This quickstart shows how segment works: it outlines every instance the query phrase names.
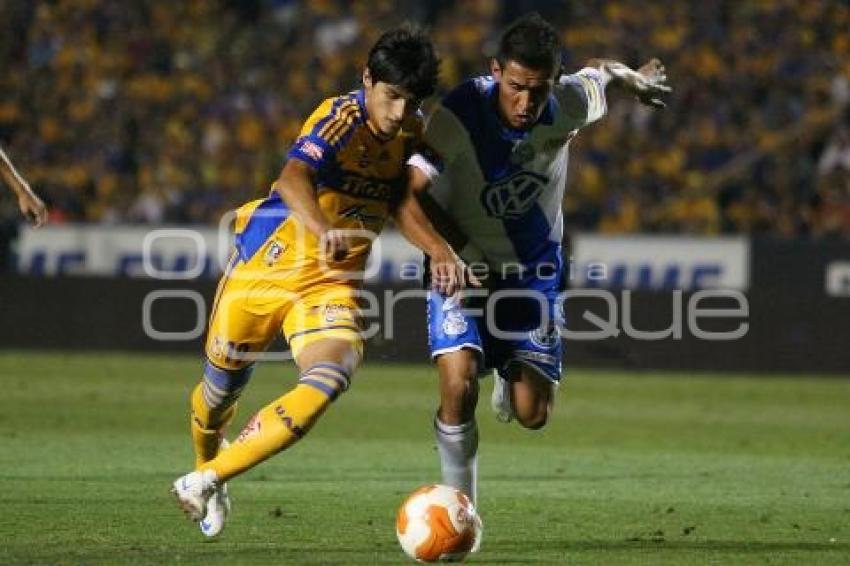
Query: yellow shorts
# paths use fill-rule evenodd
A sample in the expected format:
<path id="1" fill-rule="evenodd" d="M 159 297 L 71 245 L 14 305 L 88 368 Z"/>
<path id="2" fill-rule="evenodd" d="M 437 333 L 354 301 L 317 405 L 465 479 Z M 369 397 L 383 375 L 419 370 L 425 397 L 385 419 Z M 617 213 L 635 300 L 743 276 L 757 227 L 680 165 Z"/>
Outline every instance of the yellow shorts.
<path id="1" fill-rule="evenodd" d="M 210 319 L 206 345 L 206 355 L 212 363 L 223 369 L 240 369 L 259 359 L 280 331 L 288 342 L 293 357 L 297 359 L 304 346 L 321 339 L 334 338 L 349 341 L 361 357 L 363 349 L 362 328 L 358 297 L 359 285 L 329 281 L 315 281 L 305 286 L 303 279 L 296 277 L 281 277 L 280 272 L 268 273 L 269 277 L 262 277 L 262 267 L 253 261 L 246 263 L 233 261 L 219 284 Z"/>

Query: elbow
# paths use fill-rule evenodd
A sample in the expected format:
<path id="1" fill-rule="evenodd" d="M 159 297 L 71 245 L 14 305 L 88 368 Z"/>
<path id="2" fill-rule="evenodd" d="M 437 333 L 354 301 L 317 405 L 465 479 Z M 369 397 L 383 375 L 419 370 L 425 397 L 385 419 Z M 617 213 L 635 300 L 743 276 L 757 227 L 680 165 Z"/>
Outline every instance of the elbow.
<path id="1" fill-rule="evenodd" d="M 411 196 L 409 195 L 403 198 L 396 206 L 392 207 L 390 214 L 399 229 L 403 230 L 410 214 L 410 204 Z"/>
<path id="2" fill-rule="evenodd" d="M 304 184 L 312 184 L 313 179 L 306 165 L 297 160 L 290 159 L 283 167 L 278 177 L 272 184 L 272 189 L 278 192 L 284 200 L 289 200 L 297 191 L 297 187 Z"/>
<path id="3" fill-rule="evenodd" d="M 288 184 L 282 176 L 281 176 L 272 183 L 271 186 L 272 192 L 277 194 L 289 207 L 292 201 L 291 196 L 288 189 Z"/>

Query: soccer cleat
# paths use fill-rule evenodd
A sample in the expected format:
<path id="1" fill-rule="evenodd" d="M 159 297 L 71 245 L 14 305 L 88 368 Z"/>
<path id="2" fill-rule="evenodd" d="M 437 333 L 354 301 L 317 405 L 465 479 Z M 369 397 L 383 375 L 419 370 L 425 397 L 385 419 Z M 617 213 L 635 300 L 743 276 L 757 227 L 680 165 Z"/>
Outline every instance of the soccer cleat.
<path id="1" fill-rule="evenodd" d="M 219 487 L 217 487 L 207 502 L 206 514 L 203 519 L 199 524 L 201 532 L 206 536 L 211 538 L 219 535 L 223 530 L 226 522 L 231 510 L 231 506 L 226 483 L 222 483 Z"/>
<path id="2" fill-rule="evenodd" d="M 199 523 L 200 531 L 206 536 L 211 538 L 219 535 L 223 529 L 231 511 L 231 504 L 226 483 L 222 483 L 216 487 L 214 492 L 207 502 L 206 516 Z M 220 450 L 226 449 L 229 445 L 226 440 L 222 440 Z"/>
<path id="3" fill-rule="evenodd" d="M 216 490 L 218 482 L 215 472 L 211 470 L 195 471 L 178 478 L 173 484 L 171 491 L 177 501 L 178 505 L 190 520 L 197 522 L 202 520 L 206 515 L 209 500 Z"/>
<path id="4" fill-rule="evenodd" d="M 510 383 L 500 375 L 499 370 L 494 370 L 493 390 L 491 397 L 491 406 L 496 415 L 497 420 L 504 423 L 510 422 L 513 418 L 513 412 L 511 404 L 511 400 Z"/>

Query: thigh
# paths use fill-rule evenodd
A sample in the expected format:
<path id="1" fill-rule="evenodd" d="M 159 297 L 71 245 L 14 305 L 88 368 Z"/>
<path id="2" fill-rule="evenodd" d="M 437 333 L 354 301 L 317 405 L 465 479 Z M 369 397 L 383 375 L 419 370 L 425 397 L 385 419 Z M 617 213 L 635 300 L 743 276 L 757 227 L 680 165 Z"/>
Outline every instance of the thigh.
<path id="1" fill-rule="evenodd" d="M 270 284 L 255 276 L 246 277 L 241 265 L 227 272 L 220 282 L 211 313 L 205 348 L 208 359 L 217 366 L 223 369 L 241 369 L 256 361 L 259 354 L 266 350 L 278 331 L 284 314 L 291 303 L 291 294 L 285 290 Z"/>
<path id="2" fill-rule="evenodd" d="M 557 305 L 554 299 L 541 300 L 537 308 L 543 308 L 546 312 L 531 314 L 527 310 L 515 316 L 516 309 L 511 309 L 509 302 L 498 318 L 500 330 L 505 330 L 511 334 L 506 338 L 491 338 L 494 363 L 496 368 L 505 371 L 514 366 L 521 368 L 526 367 L 536 375 L 552 383 L 559 384 L 562 373 L 562 343 L 558 326 L 562 318 L 557 311 Z"/>
<path id="3" fill-rule="evenodd" d="M 529 364 L 523 361 L 514 360 L 508 364 L 503 373 L 511 383 L 514 402 L 518 404 L 550 404 L 553 400 L 559 384 L 541 371 L 537 366 Z"/>
<path id="4" fill-rule="evenodd" d="M 483 369 L 483 363 L 484 348 L 478 327 L 478 317 L 469 311 L 454 297 L 445 297 L 435 291 L 429 291 L 427 297 L 427 310 L 429 346 L 432 360 L 436 360 L 445 354 L 467 350 L 473 351 L 479 364 L 479 369 Z"/>
<path id="5" fill-rule="evenodd" d="M 356 287 L 343 284 L 326 284 L 312 287 L 300 292 L 297 300 L 287 312 L 282 322 L 283 333 L 299 366 L 305 365 L 301 362 L 303 352 L 313 343 L 330 339 L 347 344 L 359 360 L 363 352 L 362 323 Z"/>

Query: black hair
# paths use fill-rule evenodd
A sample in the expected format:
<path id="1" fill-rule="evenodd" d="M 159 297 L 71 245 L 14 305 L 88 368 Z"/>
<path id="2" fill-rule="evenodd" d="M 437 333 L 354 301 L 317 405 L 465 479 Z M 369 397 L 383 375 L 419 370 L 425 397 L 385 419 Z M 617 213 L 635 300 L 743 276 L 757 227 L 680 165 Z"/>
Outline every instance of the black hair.
<path id="1" fill-rule="evenodd" d="M 418 99 L 423 99 L 434 93 L 437 83 L 439 62 L 433 43 L 423 29 L 411 24 L 404 24 L 382 34 L 370 51 L 367 64 L 373 83 L 382 82 L 400 87 L 410 92 Z"/>
<path id="2" fill-rule="evenodd" d="M 514 21 L 503 34 L 500 40 L 498 52 L 496 57 L 503 68 L 509 61 L 514 61 L 528 68 L 539 70 L 560 70 L 561 64 L 561 44 L 557 31 L 536 12 L 531 12 Z"/>

